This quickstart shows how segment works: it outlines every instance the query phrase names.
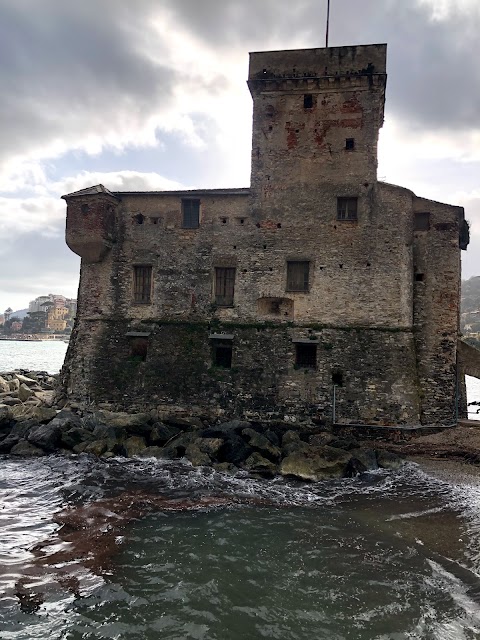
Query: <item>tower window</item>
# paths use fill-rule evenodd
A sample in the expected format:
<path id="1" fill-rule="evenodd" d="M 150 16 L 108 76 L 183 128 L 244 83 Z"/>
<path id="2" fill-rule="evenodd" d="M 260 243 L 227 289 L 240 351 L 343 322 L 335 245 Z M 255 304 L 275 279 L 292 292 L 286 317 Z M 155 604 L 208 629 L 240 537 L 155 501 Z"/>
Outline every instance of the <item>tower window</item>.
<path id="1" fill-rule="evenodd" d="M 89 212 L 90 208 L 88 204 L 82 204 L 81 207 L 81 212 L 85 214 Z"/>
<path id="2" fill-rule="evenodd" d="M 345 149 L 350 151 L 355 149 L 355 139 L 353 138 L 347 138 L 345 142 Z"/>
<path id="3" fill-rule="evenodd" d="M 430 212 L 415 212 L 414 217 L 414 231 L 428 231 L 430 228 Z"/>
<path id="4" fill-rule="evenodd" d="M 357 220 L 357 203 L 358 199 L 355 197 L 337 197 L 337 220 Z"/>
<path id="5" fill-rule="evenodd" d="M 287 291 L 309 291 L 309 267 L 310 263 L 307 261 L 289 261 L 287 264 Z"/>
<path id="6" fill-rule="evenodd" d="M 420 272 L 416 272 L 418 273 L 415 273 L 415 281 L 418 282 L 423 282 L 424 280 L 424 274 Z"/>
<path id="7" fill-rule="evenodd" d="M 232 306 L 234 301 L 235 268 L 219 267 L 215 269 L 215 301 L 218 306 Z"/>
<path id="8" fill-rule="evenodd" d="M 339 386 L 342 387 L 344 383 L 343 374 L 343 372 L 339 370 L 335 370 L 332 374 L 332 382 L 335 386 Z"/>
<path id="9" fill-rule="evenodd" d="M 295 345 L 296 351 L 295 366 L 301 368 L 307 368 L 316 369 L 317 351 L 317 344 L 311 344 L 299 343 Z"/>
<path id="10" fill-rule="evenodd" d="M 182 199 L 182 228 L 199 228 L 199 223 L 200 200 L 198 199 Z"/>
<path id="11" fill-rule="evenodd" d="M 152 277 L 152 267 L 147 265 L 134 266 L 133 298 L 134 302 L 139 304 L 150 303 L 151 301 Z"/>
<path id="12" fill-rule="evenodd" d="M 134 337 L 130 339 L 130 359 L 136 361 L 145 361 L 147 357 L 148 347 L 148 338 L 144 337 Z"/>
<path id="13" fill-rule="evenodd" d="M 214 340 L 212 346 L 212 359 L 213 365 L 225 368 L 232 368 L 232 360 L 233 346 L 230 342 L 219 340 Z"/>
<path id="14" fill-rule="evenodd" d="M 303 103 L 304 109 L 309 109 L 313 108 L 313 95 L 311 94 L 304 94 L 304 98 Z"/>

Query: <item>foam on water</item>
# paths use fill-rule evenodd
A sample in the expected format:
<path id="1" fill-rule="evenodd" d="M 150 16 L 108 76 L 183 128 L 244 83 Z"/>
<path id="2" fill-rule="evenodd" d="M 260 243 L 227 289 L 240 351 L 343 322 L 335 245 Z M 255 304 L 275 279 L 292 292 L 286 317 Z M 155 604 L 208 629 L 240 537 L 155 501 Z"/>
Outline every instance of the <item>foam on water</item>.
<path id="1" fill-rule="evenodd" d="M 3 460 L 0 469 L 0 493 L 2 497 L 1 569 L 0 636 L 7 640 L 117 638 L 149 640 L 155 638 L 239 638 L 353 638 L 357 640 L 377 638 L 477 638 L 480 627 L 480 482 L 469 479 L 451 483 L 448 475 L 430 473 L 411 463 L 395 473 L 378 471 L 360 478 L 312 484 L 252 478 L 242 472 L 234 476 L 196 468 L 185 462 L 146 460 L 113 460 L 107 463 L 84 456 L 68 459 L 54 456 L 37 460 Z M 48 539 L 44 554 L 53 553 L 62 543 L 52 516 L 60 510 L 136 490 L 175 498 L 223 495 L 238 499 L 235 506 L 190 512 L 154 513 L 132 524 L 116 540 L 119 552 L 109 573 L 99 577 L 76 562 L 68 566 L 42 567 L 35 563 L 34 546 Z M 15 582 L 27 575 L 30 590 L 44 592 L 44 601 L 37 612 L 23 613 L 14 594 Z M 78 579 L 81 599 L 68 592 L 56 578 L 59 571 L 70 572 Z"/>

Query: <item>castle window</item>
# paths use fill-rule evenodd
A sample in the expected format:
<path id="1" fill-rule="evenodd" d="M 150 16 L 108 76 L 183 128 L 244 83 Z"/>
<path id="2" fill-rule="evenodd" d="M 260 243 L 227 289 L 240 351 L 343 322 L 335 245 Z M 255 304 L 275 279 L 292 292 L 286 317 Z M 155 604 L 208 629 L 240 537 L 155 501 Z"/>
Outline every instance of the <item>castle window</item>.
<path id="1" fill-rule="evenodd" d="M 414 231 L 428 231 L 430 228 L 430 212 L 415 212 L 414 217 Z"/>
<path id="2" fill-rule="evenodd" d="M 231 368 L 232 364 L 233 343 L 232 343 L 234 335 L 230 334 L 213 334 L 208 337 L 212 340 L 212 365 L 225 368 Z"/>
<path id="3" fill-rule="evenodd" d="M 138 265 L 134 267 L 133 298 L 135 303 L 141 304 L 150 303 L 151 301 L 152 277 L 152 267 L 147 265 Z"/>
<path id="4" fill-rule="evenodd" d="M 424 274 L 419 272 L 415 273 L 415 281 L 418 282 L 423 282 L 424 280 Z"/>
<path id="5" fill-rule="evenodd" d="M 309 291 L 309 271 L 310 263 L 307 261 L 289 261 L 287 264 L 287 291 Z"/>
<path id="6" fill-rule="evenodd" d="M 337 220 L 357 220 L 357 203 L 358 199 L 355 197 L 337 197 Z"/>
<path id="7" fill-rule="evenodd" d="M 335 370 L 332 374 L 332 381 L 333 385 L 341 387 L 343 386 L 344 382 L 343 376 L 343 372 L 339 370 Z"/>
<path id="8" fill-rule="evenodd" d="M 235 268 L 216 267 L 215 270 L 215 301 L 218 306 L 232 306 L 234 301 Z"/>
<path id="9" fill-rule="evenodd" d="M 295 356 L 295 366 L 299 368 L 307 368 L 316 369 L 317 353 L 317 344 L 297 343 L 295 346 L 296 351 Z"/>
<path id="10" fill-rule="evenodd" d="M 135 216 L 134 217 L 135 220 L 137 224 L 141 225 L 143 224 L 145 219 L 143 215 L 140 213 Z"/>
<path id="11" fill-rule="evenodd" d="M 309 109 L 313 108 L 313 95 L 311 94 L 304 94 L 303 105 L 305 109 Z"/>
<path id="12" fill-rule="evenodd" d="M 148 337 L 138 336 L 131 336 L 130 339 L 130 354 L 129 359 L 133 361 L 145 361 L 147 357 L 148 347 Z"/>
<path id="13" fill-rule="evenodd" d="M 199 228 L 199 223 L 200 200 L 198 199 L 182 199 L 182 228 Z"/>
<path id="14" fill-rule="evenodd" d="M 82 204 L 81 207 L 81 212 L 85 214 L 89 212 L 90 208 L 88 204 Z"/>
<path id="15" fill-rule="evenodd" d="M 345 142 L 345 149 L 348 150 L 354 150 L 355 148 L 355 139 L 353 138 L 347 138 Z"/>

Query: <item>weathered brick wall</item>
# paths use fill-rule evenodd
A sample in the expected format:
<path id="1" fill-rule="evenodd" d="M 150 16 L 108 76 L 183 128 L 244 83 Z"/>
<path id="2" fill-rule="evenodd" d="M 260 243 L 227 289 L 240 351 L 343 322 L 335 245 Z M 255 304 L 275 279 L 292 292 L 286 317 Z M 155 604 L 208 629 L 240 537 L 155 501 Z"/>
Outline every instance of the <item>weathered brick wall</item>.
<path id="1" fill-rule="evenodd" d="M 79 311 L 62 378 L 71 397 L 114 401 L 120 407 L 142 407 L 163 404 L 193 406 L 214 415 L 281 418 L 332 417 L 333 376 L 340 376 L 343 384 L 337 388 L 337 421 L 386 424 L 449 423 L 455 418 L 455 368 L 460 274 L 458 236 L 463 209 L 419 199 L 410 190 L 376 181 L 378 131 L 382 123 L 385 82 L 385 45 L 251 54 L 249 83 L 254 106 L 251 189 L 134 193 L 83 192 L 68 197 L 67 242 L 82 258 Z M 235 268 L 235 294 L 232 306 L 217 306 L 214 285 L 216 267 Z M 212 331 L 233 334 L 231 369 L 212 365 Z M 152 267 L 152 291 L 149 303 L 134 303 L 133 278 L 135 264 Z M 309 262 L 308 290 L 287 291 L 287 261 Z M 316 368 L 295 367 L 296 339 L 317 344 Z M 182 197 L 200 199 L 199 228 L 185 229 L 182 224 Z M 357 197 L 358 205 L 356 220 L 338 220 L 337 197 Z M 140 333 L 148 344 L 145 362 L 132 353 L 132 332 Z M 430 213 L 430 230 L 414 233 L 414 212 Z M 346 138 L 355 140 L 354 149 L 346 149 Z"/>
<path id="2" fill-rule="evenodd" d="M 429 231 L 413 231 L 414 263 L 414 315 L 418 371 L 422 402 L 422 422 L 426 424 L 431 423 L 453 423 L 456 419 L 456 402 L 457 388 L 456 355 L 459 322 L 460 282 L 459 224 L 463 219 L 463 209 L 420 198 L 414 198 L 414 212 L 426 212 L 430 214 Z"/>
<path id="3" fill-rule="evenodd" d="M 69 385 L 72 398 L 86 397 L 84 379 L 88 379 L 88 397 L 96 402 L 113 401 L 120 407 L 140 408 L 167 405 L 197 406 L 211 416 L 241 416 L 251 419 L 274 418 L 301 421 L 312 416 L 330 422 L 332 418 L 333 386 L 332 374 L 342 374 L 342 385 L 336 389 L 336 421 L 387 424 L 411 424 L 418 419 L 418 396 L 415 381 L 415 364 L 412 333 L 408 331 L 303 328 L 287 326 L 250 325 L 235 323 L 222 324 L 159 322 L 142 322 L 141 329 L 149 332 L 147 361 L 141 362 L 130 356 L 128 331 L 132 328 L 126 320 L 84 322 L 84 334 L 89 339 L 77 341 Z M 229 331 L 233 336 L 232 369 L 212 365 L 212 331 Z M 295 340 L 304 338 L 317 345 L 317 369 L 295 368 Z M 92 346 L 96 355 L 92 359 Z"/>

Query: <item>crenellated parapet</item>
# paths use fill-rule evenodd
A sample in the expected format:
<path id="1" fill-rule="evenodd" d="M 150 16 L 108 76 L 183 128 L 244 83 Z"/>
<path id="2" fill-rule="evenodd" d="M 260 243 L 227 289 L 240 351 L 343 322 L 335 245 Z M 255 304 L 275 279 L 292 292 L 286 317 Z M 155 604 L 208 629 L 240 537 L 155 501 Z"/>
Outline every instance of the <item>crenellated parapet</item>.
<path id="1" fill-rule="evenodd" d="M 115 235 L 115 219 L 119 199 L 101 184 L 62 196 L 67 203 L 66 242 L 70 249 L 82 258 L 83 262 L 90 263 L 101 262 L 112 247 Z"/>

